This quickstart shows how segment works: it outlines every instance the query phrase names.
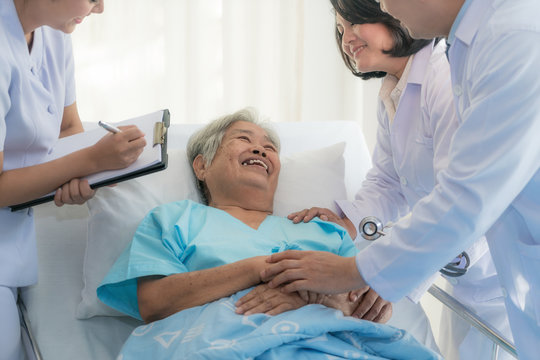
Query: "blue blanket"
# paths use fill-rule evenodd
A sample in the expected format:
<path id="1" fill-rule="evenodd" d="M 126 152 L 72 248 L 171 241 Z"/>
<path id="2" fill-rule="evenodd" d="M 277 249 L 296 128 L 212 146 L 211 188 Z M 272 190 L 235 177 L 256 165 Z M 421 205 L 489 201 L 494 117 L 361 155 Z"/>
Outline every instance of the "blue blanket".
<path id="1" fill-rule="evenodd" d="M 442 359 L 439 356 L 419 343 L 405 331 L 390 326 L 343 316 L 342 312 L 319 305 L 310 305 L 275 316 L 260 314 L 245 316 L 235 314 L 235 302 L 250 290 L 244 290 L 230 297 L 214 302 L 182 311 L 166 318 L 135 329 L 125 343 L 118 360 L 139 359 L 187 359 L 191 360 L 204 359 L 280 359 L 310 360 L 321 359 Z"/>

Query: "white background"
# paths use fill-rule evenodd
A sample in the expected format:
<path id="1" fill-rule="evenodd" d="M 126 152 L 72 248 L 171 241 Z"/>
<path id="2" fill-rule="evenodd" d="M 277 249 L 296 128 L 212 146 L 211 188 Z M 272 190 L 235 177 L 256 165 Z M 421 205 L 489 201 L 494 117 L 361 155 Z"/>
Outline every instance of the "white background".
<path id="1" fill-rule="evenodd" d="M 353 120 L 362 124 L 369 149 L 373 147 L 376 125 L 376 101 L 380 80 L 364 81 L 353 76 L 345 66 L 338 52 L 334 36 L 334 16 L 329 0 L 105 0 L 104 14 L 92 14 L 73 32 L 77 87 L 77 100 L 82 121 L 96 122 L 100 120 L 116 122 L 164 108 L 171 110 L 171 122 L 187 123 L 206 122 L 246 106 L 253 106 L 273 121 L 326 121 Z"/>

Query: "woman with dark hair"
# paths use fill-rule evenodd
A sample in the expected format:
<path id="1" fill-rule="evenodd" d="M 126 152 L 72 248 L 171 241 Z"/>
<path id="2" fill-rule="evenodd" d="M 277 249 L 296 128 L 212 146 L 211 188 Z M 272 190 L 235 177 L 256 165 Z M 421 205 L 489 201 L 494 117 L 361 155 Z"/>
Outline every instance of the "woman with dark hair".
<path id="1" fill-rule="evenodd" d="M 353 74 L 365 80 L 373 78 L 383 78 L 379 94 L 377 140 L 373 154 L 373 166 L 353 201 L 336 201 L 344 215 L 338 216 L 328 209 L 316 208 L 300 211 L 289 216 L 294 222 L 309 221 L 316 216 L 339 223 L 347 228 L 353 240 L 363 218 L 374 215 L 383 225 L 395 221 L 408 214 L 418 201 L 431 193 L 437 184 L 437 173 L 447 167 L 450 144 L 458 125 L 453 98 L 448 60 L 445 53 L 446 41 L 437 39 L 432 40 L 414 39 L 400 22 L 382 10 L 375 0 L 330 0 L 335 12 L 335 36 L 341 56 Z M 470 307 L 505 334 L 510 334 L 502 293 L 498 284 L 497 276 L 485 238 L 482 237 L 466 251 L 470 260 L 464 276 L 448 278 L 454 286 L 453 293 L 458 299 Z M 463 340 L 460 350 L 460 359 L 483 359 L 490 353 L 491 343 L 474 329 L 462 329 L 461 333 L 455 334 L 456 344 Z M 435 274 L 407 297 L 417 302 L 434 280 Z M 458 256 L 453 261 L 458 267 L 466 265 L 466 256 Z M 443 326 L 451 326 L 451 322 L 444 322 Z M 450 258 L 457 254 L 448 254 Z M 446 330 L 456 332 L 453 328 Z"/>

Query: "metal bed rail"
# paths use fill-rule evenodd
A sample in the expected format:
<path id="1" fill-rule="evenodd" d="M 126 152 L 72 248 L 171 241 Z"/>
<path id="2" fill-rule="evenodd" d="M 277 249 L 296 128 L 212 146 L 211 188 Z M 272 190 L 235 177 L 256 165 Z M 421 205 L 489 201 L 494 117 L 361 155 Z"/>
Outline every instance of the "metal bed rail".
<path id="1" fill-rule="evenodd" d="M 492 355 L 492 359 L 496 360 L 499 347 L 506 351 L 517 359 L 517 354 L 515 346 L 495 329 L 491 327 L 470 309 L 462 304 L 449 294 L 438 286 L 434 284 L 427 290 L 430 294 L 458 315 L 468 323 L 473 326 L 492 341 L 494 345 Z"/>
<path id="2" fill-rule="evenodd" d="M 22 300 L 20 293 L 19 294 L 17 304 L 19 309 L 20 317 L 21 328 L 24 333 L 23 336 L 24 342 L 29 342 L 25 346 L 29 345 L 34 354 L 27 354 L 29 360 L 43 360 L 40 350 L 34 337 L 30 326 L 30 322 L 25 304 Z"/>

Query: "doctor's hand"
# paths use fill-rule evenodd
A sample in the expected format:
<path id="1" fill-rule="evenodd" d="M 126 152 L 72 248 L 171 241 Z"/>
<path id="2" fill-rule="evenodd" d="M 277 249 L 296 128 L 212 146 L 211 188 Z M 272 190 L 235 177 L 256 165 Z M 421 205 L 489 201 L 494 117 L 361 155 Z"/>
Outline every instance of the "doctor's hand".
<path id="1" fill-rule="evenodd" d="M 329 221 L 337 224 L 345 228 L 349 234 L 352 239 L 355 239 L 357 235 L 356 229 L 352 222 L 346 217 L 342 218 L 336 214 L 331 210 L 326 208 L 312 207 L 313 208 L 303 210 L 289 214 L 287 218 L 292 221 L 296 224 L 302 222 L 306 223 L 310 221 L 315 217 L 319 217 L 322 221 Z"/>
<path id="2" fill-rule="evenodd" d="M 143 133 L 137 126 L 131 125 L 129 126 L 122 126 L 118 128 L 122 131 L 114 134 L 109 133 L 104 136 L 94 145 L 89 148 L 91 160 L 95 166 L 95 172 L 107 170 L 122 169 L 132 164 L 140 155 L 146 145 L 146 141 Z"/>
<path id="3" fill-rule="evenodd" d="M 268 315 L 277 315 L 286 311 L 297 309 L 309 303 L 300 297 L 299 293 L 295 292 L 287 294 L 283 292 L 278 288 L 271 288 L 266 284 L 262 284 L 257 286 L 236 302 L 236 313 L 238 314 L 249 315 L 257 313 L 264 313 Z"/>
<path id="4" fill-rule="evenodd" d="M 89 185 L 87 180 L 73 179 L 71 181 L 65 184 L 58 189 L 55 194 L 54 198 L 54 202 L 59 208 L 65 204 L 82 204 L 94 196 L 95 190 L 91 189 Z"/>
<path id="5" fill-rule="evenodd" d="M 356 262 L 354 257 L 344 257 L 333 254 L 329 252 L 288 250 L 283 252 L 272 254 L 266 261 L 271 264 L 263 270 L 260 274 L 262 281 L 268 282 L 268 284 L 272 289 L 282 285 L 282 291 L 289 293 L 302 290 L 306 290 L 324 294 L 333 294 L 346 292 L 357 289 L 363 288 L 366 284 L 357 269 Z"/>
<path id="6" fill-rule="evenodd" d="M 361 319 L 367 320 L 380 323 L 385 323 L 391 318 L 393 309 L 391 303 L 381 298 L 374 290 L 369 287 L 358 290 L 349 292 L 349 301 L 357 304 L 356 309 L 352 312 L 351 316 Z"/>

